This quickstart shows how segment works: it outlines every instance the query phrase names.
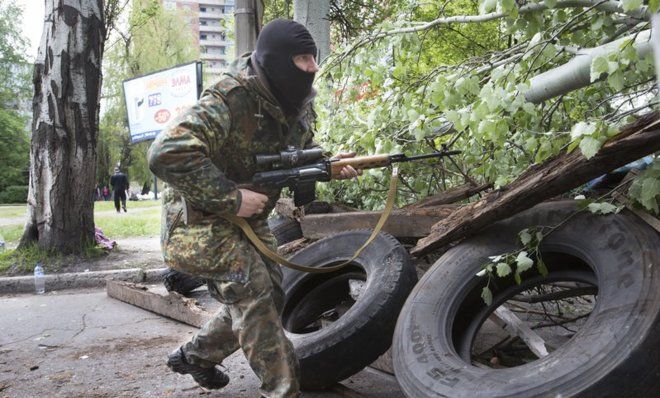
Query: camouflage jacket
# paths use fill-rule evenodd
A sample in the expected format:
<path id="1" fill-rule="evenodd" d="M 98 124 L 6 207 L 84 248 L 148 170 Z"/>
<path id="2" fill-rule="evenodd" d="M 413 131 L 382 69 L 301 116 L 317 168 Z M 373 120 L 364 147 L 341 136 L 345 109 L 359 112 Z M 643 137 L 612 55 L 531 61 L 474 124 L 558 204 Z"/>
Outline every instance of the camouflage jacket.
<path id="1" fill-rule="evenodd" d="M 167 183 L 168 187 L 163 192 L 163 206 L 161 232 L 161 243 L 166 264 L 171 267 L 188 273 L 218 280 L 246 282 L 249 276 L 249 261 L 257 253 L 239 228 L 218 216 L 225 212 L 235 214 L 240 206 L 240 194 L 238 187 L 260 192 L 268 196 L 269 200 L 263 212 L 247 219 L 257 234 L 273 248 L 276 242 L 268 229 L 266 219 L 279 197 L 280 190 L 266 190 L 250 186 L 253 173 L 260 171 L 255 164 L 254 155 L 261 153 L 276 153 L 289 147 L 302 148 L 312 146 L 314 115 L 310 101 L 300 116 L 294 120 L 287 120 L 269 90 L 256 75 L 252 77 L 249 72 L 250 56 L 243 56 L 234 63 L 232 70 L 211 87 L 205 90 L 197 104 L 182 114 L 165 130 L 158 135 L 149 149 L 148 156 L 149 166 L 153 173 Z"/>

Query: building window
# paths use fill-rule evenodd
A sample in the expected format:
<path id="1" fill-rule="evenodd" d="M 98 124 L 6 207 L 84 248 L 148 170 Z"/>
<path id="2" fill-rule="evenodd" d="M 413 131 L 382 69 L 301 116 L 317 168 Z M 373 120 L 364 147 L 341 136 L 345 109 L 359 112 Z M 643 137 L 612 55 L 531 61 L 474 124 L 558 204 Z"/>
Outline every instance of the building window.
<path id="1" fill-rule="evenodd" d="M 200 7 L 200 12 L 206 12 L 206 7 Z"/>
<path id="2" fill-rule="evenodd" d="M 200 23 L 200 25 L 205 26 L 207 25 L 207 21 L 205 20 L 201 20 Z"/>
<path id="3" fill-rule="evenodd" d="M 205 34 L 200 34 L 200 39 L 203 40 L 207 40 L 207 35 Z"/>

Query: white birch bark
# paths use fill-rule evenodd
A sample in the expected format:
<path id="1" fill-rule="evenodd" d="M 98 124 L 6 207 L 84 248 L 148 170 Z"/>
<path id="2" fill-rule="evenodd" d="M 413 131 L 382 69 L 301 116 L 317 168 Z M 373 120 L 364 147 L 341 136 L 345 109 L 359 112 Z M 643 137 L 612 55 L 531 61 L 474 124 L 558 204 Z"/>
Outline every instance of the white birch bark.
<path id="1" fill-rule="evenodd" d="M 96 162 L 96 146 L 98 131 L 98 114 L 101 83 L 101 63 L 105 32 L 102 0 L 46 0 L 44 29 L 34 71 L 34 87 L 32 137 L 30 156 L 30 178 L 28 198 L 28 216 L 20 247 L 35 243 L 41 248 L 66 253 L 82 252 L 86 244 L 94 242 L 93 196 Z"/>
<path id="2" fill-rule="evenodd" d="M 294 20 L 306 26 L 313 38 L 319 51 L 316 58 L 319 64 L 330 54 L 330 23 L 328 18 L 328 14 L 330 10 L 330 4 L 329 0 L 294 0 Z"/>
<path id="3" fill-rule="evenodd" d="M 621 44 L 626 40 L 630 40 L 634 36 L 628 36 L 612 42 L 598 47 L 579 50 L 574 58 L 565 64 L 545 72 L 532 78 L 530 82 L 530 89 L 524 93 L 527 101 L 534 103 L 539 103 L 544 101 L 580 88 L 588 86 L 591 82 L 590 78 L 591 64 L 594 58 L 601 55 L 605 55 L 611 52 L 619 50 Z M 637 53 L 640 58 L 647 55 L 652 49 L 652 44 L 650 40 L 650 31 L 646 30 L 638 34 L 633 45 L 636 49 Z"/>

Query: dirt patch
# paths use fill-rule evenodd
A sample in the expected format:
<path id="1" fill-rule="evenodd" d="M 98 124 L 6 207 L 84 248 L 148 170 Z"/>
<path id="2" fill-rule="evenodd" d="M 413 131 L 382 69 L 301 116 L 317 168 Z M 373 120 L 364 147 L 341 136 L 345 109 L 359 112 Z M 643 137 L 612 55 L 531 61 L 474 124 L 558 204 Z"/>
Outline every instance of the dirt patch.
<path id="1" fill-rule="evenodd" d="M 111 270 L 116 269 L 139 268 L 148 269 L 165 267 L 160 249 L 159 237 L 139 237 L 137 238 L 122 238 L 116 240 L 117 246 L 112 250 L 93 258 L 86 258 L 78 256 L 61 256 L 42 259 L 47 274 L 77 272 Z M 6 271 L 2 276 L 10 276 L 31 275 L 34 264 L 29 264 L 18 262 Z"/>

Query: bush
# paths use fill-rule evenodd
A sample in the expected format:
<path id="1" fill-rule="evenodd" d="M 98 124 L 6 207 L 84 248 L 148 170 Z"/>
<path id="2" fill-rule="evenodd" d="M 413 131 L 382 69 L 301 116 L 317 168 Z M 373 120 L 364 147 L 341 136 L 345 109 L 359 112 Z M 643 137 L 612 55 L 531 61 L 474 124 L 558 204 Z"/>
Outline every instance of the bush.
<path id="1" fill-rule="evenodd" d="M 26 203 L 28 194 L 28 186 L 27 185 L 23 186 L 8 186 L 4 191 L 0 192 L 0 203 Z"/>

